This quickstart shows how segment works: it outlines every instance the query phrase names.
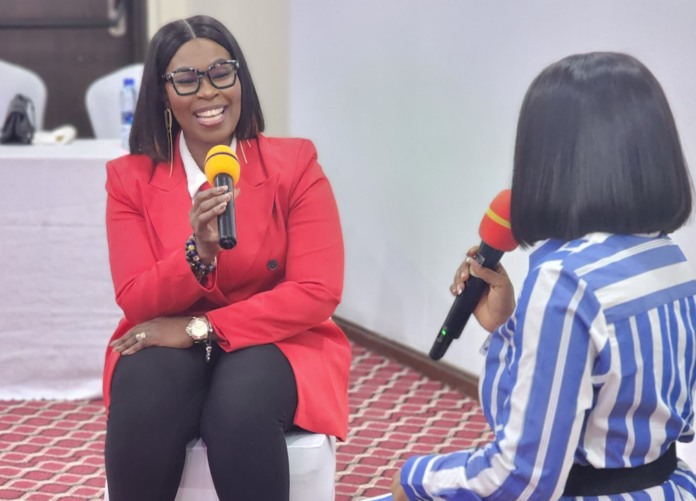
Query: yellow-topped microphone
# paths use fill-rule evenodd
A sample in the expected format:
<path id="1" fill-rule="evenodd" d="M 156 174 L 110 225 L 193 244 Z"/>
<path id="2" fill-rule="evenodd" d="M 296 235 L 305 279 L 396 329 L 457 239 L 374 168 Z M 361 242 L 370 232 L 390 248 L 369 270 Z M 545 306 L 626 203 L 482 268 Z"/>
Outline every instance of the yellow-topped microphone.
<path id="1" fill-rule="evenodd" d="M 215 187 L 228 186 L 229 193 L 233 194 L 234 188 L 240 177 L 240 164 L 236 155 L 229 146 L 219 145 L 210 149 L 206 157 L 205 166 L 205 174 L 210 185 Z M 237 245 L 236 224 L 234 202 L 234 197 L 232 197 L 227 204 L 225 211 L 218 215 L 218 223 L 219 245 L 224 249 L 228 250 L 233 248 Z"/>
<path id="2" fill-rule="evenodd" d="M 205 164 L 205 173 L 210 185 L 213 186 L 215 178 L 218 174 L 226 173 L 231 176 L 235 184 L 239 181 L 240 173 L 240 164 L 236 155 L 229 146 L 219 145 L 210 149 L 206 157 Z"/>

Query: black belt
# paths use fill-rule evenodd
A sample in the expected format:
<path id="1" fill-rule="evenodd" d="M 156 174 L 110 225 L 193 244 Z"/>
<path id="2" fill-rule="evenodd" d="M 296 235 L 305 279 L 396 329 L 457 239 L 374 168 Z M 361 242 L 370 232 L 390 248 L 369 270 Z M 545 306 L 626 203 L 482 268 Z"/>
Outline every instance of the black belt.
<path id="1" fill-rule="evenodd" d="M 662 484 L 668 480 L 677 468 L 676 446 L 674 442 L 660 458 L 653 462 L 633 468 L 598 469 L 591 466 L 582 466 L 578 464 L 573 464 L 568 478 L 563 496 L 574 497 L 613 495 L 645 490 Z"/>

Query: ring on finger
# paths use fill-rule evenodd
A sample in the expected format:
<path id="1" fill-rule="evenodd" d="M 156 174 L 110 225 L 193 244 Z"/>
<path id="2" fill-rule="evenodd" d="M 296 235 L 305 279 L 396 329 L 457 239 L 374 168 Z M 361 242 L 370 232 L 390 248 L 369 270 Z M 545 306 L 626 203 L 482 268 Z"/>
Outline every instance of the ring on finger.
<path id="1" fill-rule="evenodd" d="M 145 339 L 146 337 L 146 336 L 145 332 L 140 332 L 135 335 L 135 339 L 138 341 L 141 341 Z"/>

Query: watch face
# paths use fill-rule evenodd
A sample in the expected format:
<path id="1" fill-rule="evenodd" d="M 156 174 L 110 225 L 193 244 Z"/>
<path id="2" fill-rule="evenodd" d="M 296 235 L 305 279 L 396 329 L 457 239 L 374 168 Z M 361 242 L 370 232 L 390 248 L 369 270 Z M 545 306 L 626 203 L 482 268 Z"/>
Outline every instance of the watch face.
<path id="1" fill-rule="evenodd" d="M 208 327 L 206 322 L 199 319 L 195 319 L 190 325 L 190 336 L 195 340 L 201 340 L 207 338 L 208 331 Z"/>

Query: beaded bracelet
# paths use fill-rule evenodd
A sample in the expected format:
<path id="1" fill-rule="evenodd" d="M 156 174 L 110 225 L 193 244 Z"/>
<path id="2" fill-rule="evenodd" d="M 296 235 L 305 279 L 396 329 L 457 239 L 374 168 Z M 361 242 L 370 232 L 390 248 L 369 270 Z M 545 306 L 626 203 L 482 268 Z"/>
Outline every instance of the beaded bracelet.
<path id="1" fill-rule="evenodd" d="M 186 259 L 191 269 L 199 280 L 215 270 L 217 262 L 217 256 L 213 261 L 213 262 L 207 265 L 201 260 L 197 253 L 196 246 L 196 238 L 195 233 L 192 233 L 186 244 Z"/>

